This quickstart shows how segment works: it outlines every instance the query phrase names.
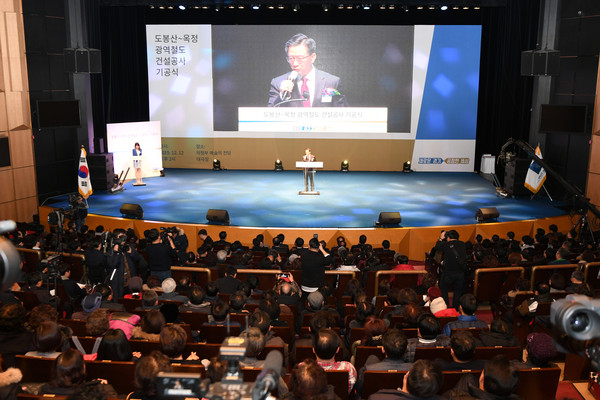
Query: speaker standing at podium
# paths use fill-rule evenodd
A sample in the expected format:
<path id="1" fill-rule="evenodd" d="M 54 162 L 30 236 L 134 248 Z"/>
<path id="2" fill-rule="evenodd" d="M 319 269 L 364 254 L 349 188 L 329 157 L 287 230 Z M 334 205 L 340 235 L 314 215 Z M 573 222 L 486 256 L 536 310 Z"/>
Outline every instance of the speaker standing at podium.
<path id="1" fill-rule="evenodd" d="M 141 185 L 143 184 L 142 179 L 142 173 L 141 166 L 142 168 L 142 163 L 141 159 L 138 158 L 133 160 L 133 163 L 135 171 L 136 183 L 137 185 Z M 139 143 L 136 142 L 133 149 L 132 153 L 134 157 L 138 157 L 142 156 L 142 150 Z"/>
<path id="2" fill-rule="evenodd" d="M 310 180 L 311 192 L 314 192 L 314 186 L 315 188 L 314 182 L 315 168 L 304 168 L 304 178 L 305 192 L 308 191 L 308 184 Z M 307 162 L 312 162 L 317 161 L 315 157 L 311 152 L 311 148 L 305 148 L 305 155 L 302 157 L 302 161 Z"/>

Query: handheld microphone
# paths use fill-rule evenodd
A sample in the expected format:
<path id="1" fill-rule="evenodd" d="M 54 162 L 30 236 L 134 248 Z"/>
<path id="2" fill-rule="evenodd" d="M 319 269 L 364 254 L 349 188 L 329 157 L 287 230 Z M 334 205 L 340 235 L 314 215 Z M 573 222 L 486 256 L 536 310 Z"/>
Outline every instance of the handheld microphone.
<path id="1" fill-rule="evenodd" d="M 295 82 L 299 75 L 296 71 L 292 71 L 289 75 L 287 79 L 289 81 Z M 291 91 L 283 91 L 282 94 L 282 99 L 285 100 L 291 97 Z"/>
<path id="2" fill-rule="evenodd" d="M 267 356 L 262 371 L 257 377 L 254 389 L 252 395 L 252 400 L 264 400 L 271 391 L 277 387 L 283 364 L 283 357 L 282 353 L 276 350 L 272 350 Z"/>

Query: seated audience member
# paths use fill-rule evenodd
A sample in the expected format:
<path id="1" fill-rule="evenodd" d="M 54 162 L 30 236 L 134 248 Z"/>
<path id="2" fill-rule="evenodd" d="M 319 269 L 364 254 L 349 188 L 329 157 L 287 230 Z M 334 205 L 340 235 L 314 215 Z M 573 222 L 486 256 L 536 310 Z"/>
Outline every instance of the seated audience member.
<path id="1" fill-rule="evenodd" d="M 361 339 L 357 340 L 351 345 L 351 349 L 352 357 L 351 362 L 354 362 L 354 358 L 356 355 L 356 348 L 359 346 L 369 346 L 373 347 L 382 345 L 382 341 L 383 335 L 387 330 L 387 326 L 384 320 L 377 318 L 374 316 L 369 316 L 367 320 L 364 325 L 364 335 Z"/>
<path id="2" fill-rule="evenodd" d="M 172 368 L 171 364 L 167 356 L 156 350 L 143 357 L 136 363 L 135 372 L 135 383 L 138 390 L 129 394 L 128 398 L 132 399 L 151 400 L 158 400 L 162 398 L 157 392 L 156 379 L 159 372 L 171 372 Z"/>
<path id="3" fill-rule="evenodd" d="M 443 332 L 446 336 L 450 336 L 452 329 L 477 328 L 488 329 L 488 325 L 484 321 L 477 319 L 475 312 L 477 309 L 477 300 L 473 294 L 463 294 L 459 300 L 459 314 L 457 321 L 450 322 L 444 327 Z"/>
<path id="4" fill-rule="evenodd" d="M 565 292 L 565 289 L 567 285 L 565 279 L 565 278 L 562 274 L 558 273 L 554 273 L 550 278 L 549 282 L 550 288 L 550 293 L 558 293 Z"/>
<path id="5" fill-rule="evenodd" d="M 329 307 L 325 302 L 325 298 L 321 291 L 316 291 L 309 294 L 307 298 L 307 308 L 303 310 L 299 315 L 299 320 L 298 331 L 306 314 L 311 314 L 321 310 L 329 312 L 334 318 L 338 323 L 340 319 L 339 313 L 334 309 Z"/>
<path id="6" fill-rule="evenodd" d="M 444 397 L 436 395 L 442 387 L 443 377 L 442 372 L 431 360 L 417 360 L 406 375 L 404 377 L 402 389 L 382 389 L 369 397 L 370 400 L 394 400 L 398 399 L 417 400 L 443 400 Z"/>
<path id="7" fill-rule="evenodd" d="M 134 276 L 130 278 L 128 286 L 129 292 L 129 293 L 124 295 L 124 298 L 132 298 L 137 299 L 141 298 L 142 289 L 143 285 L 143 281 L 141 277 L 138 276 Z"/>
<path id="8" fill-rule="evenodd" d="M 259 269 L 279 269 L 279 264 L 282 260 L 279 254 L 276 250 L 272 249 L 268 250 L 267 256 L 260 261 L 259 265 Z"/>
<path id="9" fill-rule="evenodd" d="M 160 333 L 164 327 L 166 323 L 164 315 L 160 311 L 156 310 L 147 311 L 141 319 L 140 325 L 133 327 L 131 339 L 137 339 L 153 341 L 159 341 Z"/>
<path id="10" fill-rule="evenodd" d="M 246 297 L 243 292 L 238 290 L 230 296 L 229 301 L 229 305 L 231 313 L 244 314 L 249 314 L 249 311 L 244 308 L 246 301 Z"/>
<path id="11" fill-rule="evenodd" d="M 372 302 L 366 301 L 361 301 L 356 307 L 356 312 L 355 317 L 349 324 L 349 329 L 358 328 L 362 328 L 368 318 L 375 315 L 375 308 Z"/>
<path id="12" fill-rule="evenodd" d="M 132 350 L 128 340 L 124 332 L 120 329 L 109 329 L 104 335 L 100 343 L 97 354 L 97 360 L 124 361 L 131 361 L 134 359 Z"/>
<path id="13" fill-rule="evenodd" d="M 24 355 L 45 358 L 57 358 L 61 353 L 64 340 L 63 335 L 56 322 L 48 321 L 44 321 L 36 328 L 33 340 L 34 344 L 36 350 L 28 352 Z"/>
<path id="14" fill-rule="evenodd" d="M 228 360 L 222 360 L 217 357 L 213 357 L 209 360 L 206 360 L 208 366 L 205 365 L 206 369 L 206 375 L 212 385 L 212 383 L 220 382 L 226 374 L 228 367 Z M 203 360 L 203 364 L 205 364 L 205 360 Z"/>
<path id="15" fill-rule="evenodd" d="M 440 325 L 438 319 L 430 313 L 424 313 L 418 318 L 417 327 L 418 338 L 409 338 L 405 358 L 406 362 L 413 362 L 414 360 L 415 349 L 418 347 L 444 347 L 450 345 L 450 339 L 447 335 L 440 334 Z"/>
<path id="16" fill-rule="evenodd" d="M 206 286 L 206 294 L 205 301 L 206 301 L 212 304 L 219 299 L 218 293 L 219 289 L 216 281 L 209 281 Z"/>
<path id="17" fill-rule="evenodd" d="M 108 398 L 116 398 L 117 394 L 115 390 L 111 385 L 102 383 L 100 380 L 85 381 L 85 366 L 83 357 L 79 351 L 72 349 L 68 349 L 55 359 L 54 377 L 52 381 L 43 385 L 40 390 L 40 394 L 50 394 L 62 396 L 69 396 L 80 390 L 85 386 L 89 386 L 98 385 Z"/>
<path id="18" fill-rule="evenodd" d="M 164 315 L 166 324 L 172 323 L 179 324 L 182 322 L 179 320 L 179 308 L 177 304 L 171 303 L 163 303 L 159 309 L 160 312 Z"/>
<path id="19" fill-rule="evenodd" d="M 584 276 L 584 272 L 580 270 L 576 270 L 572 272 L 570 279 L 570 284 L 566 285 L 565 291 L 568 293 L 577 293 L 579 289 L 582 285 L 585 278 Z"/>
<path id="20" fill-rule="evenodd" d="M 219 299 L 212 305 L 211 309 L 211 313 L 208 317 L 208 322 L 203 323 L 203 326 L 207 325 L 218 326 L 226 326 L 229 314 L 229 307 L 227 303 Z M 239 323 L 235 321 L 231 321 L 228 325 L 233 326 L 242 327 Z"/>
<path id="21" fill-rule="evenodd" d="M 293 279 L 293 275 L 290 274 L 287 279 L 283 278 L 278 281 L 277 287 L 278 300 L 280 304 L 291 305 L 299 306 L 300 302 L 300 290 L 297 284 Z"/>
<path id="22" fill-rule="evenodd" d="M 417 328 L 418 319 L 423 312 L 422 308 L 415 304 L 408 304 L 403 307 L 403 317 L 401 322 L 396 323 L 395 328 L 404 329 L 406 328 L 411 329 Z"/>
<path id="23" fill-rule="evenodd" d="M 150 275 L 147 279 L 146 283 L 142 285 L 142 289 L 143 291 L 150 290 L 160 290 L 162 289 L 161 284 L 162 280 L 155 275 Z"/>
<path id="24" fill-rule="evenodd" d="M 160 307 L 158 300 L 158 296 L 155 290 L 144 290 L 142 294 L 142 306 L 134 310 L 134 312 L 140 310 L 146 310 L 159 309 Z"/>
<path id="25" fill-rule="evenodd" d="M 311 318 L 309 324 L 309 334 L 293 341 L 293 346 L 312 346 L 314 338 L 318 332 L 322 329 L 332 329 L 335 324 L 335 320 L 331 314 L 326 311 L 317 311 Z M 301 362 L 302 360 L 291 359 L 292 365 L 298 362 Z M 292 353 L 295 355 L 295 352 Z"/>
<path id="26" fill-rule="evenodd" d="M 489 332 L 485 331 L 481 333 L 479 338 L 483 346 L 491 347 L 496 346 L 510 347 L 515 346 L 522 347 L 519 341 L 513 334 L 511 325 L 502 319 L 496 318 L 491 323 Z"/>
<path id="27" fill-rule="evenodd" d="M 84 297 L 84 298 L 81 304 L 82 310 L 77 312 L 73 313 L 71 318 L 79 320 L 87 320 L 90 314 L 101 307 L 102 297 L 101 293 L 93 293 Z"/>
<path id="28" fill-rule="evenodd" d="M 405 362 L 404 358 L 408 343 L 405 334 L 397 329 L 389 329 L 383 336 L 382 345 L 382 353 L 385 357 L 382 362 L 376 355 L 370 355 L 365 362 L 365 364 L 358 373 L 358 377 L 355 386 L 356 391 L 359 396 L 362 392 L 365 371 L 386 371 L 390 370 L 405 371 L 410 370 L 412 363 Z"/>
<path id="29" fill-rule="evenodd" d="M 108 311 L 103 309 L 99 309 L 92 312 L 88 317 L 86 324 L 86 331 L 88 335 L 96 337 L 103 336 L 104 334 L 110 327 L 109 322 L 110 320 Z"/>
<path id="30" fill-rule="evenodd" d="M 336 353 L 340 350 L 341 342 L 340 338 L 333 330 L 327 329 L 321 329 L 315 336 L 313 342 L 313 347 L 317 360 L 317 364 L 324 368 L 326 370 L 344 370 L 348 371 L 348 394 L 352 391 L 357 378 L 357 373 L 353 365 L 346 361 L 336 361 L 335 358 Z"/>
<path id="31" fill-rule="evenodd" d="M 43 286 L 43 276 L 41 272 L 37 271 L 28 274 L 27 279 L 27 285 L 23 289 L 24 291 L 31 292 L 35 293 L 40 303 L 45 304 L 49 304 L 51 297 L 49 293 L 48 288 Z"/>
<path id="32" fill-rule="evenodd" d="M 246 339 L 246 353 L 244 359 L 240 361 L 240 367 L 247 367 L 262 368 L 266 360 L 258 360 L 258 356 L 262 353 L 265 347 L 265 337 L 259 328 L 255 327 L 251 327 L 246 331 L 242 332 L 241 337 Z"/>
<path id="33" fill-rule="evenodd" d="M 184 329 L 179 325 L 167 325 L 161 331 L 159 340 L 162 353 L 168 357 L 172 363 L 176 362 L 180 363 L 184 361 L 183 354 L 187 341 L 187 335 Z M 190 363 L 200 363 L 199 359 L 195 352 L 192 352 L 186 360 Z"/>
<path id="34" fill-rule="evenodd" d="M 185 296 L 180 294 L 175 291 L 176 285 L 177 287 L 175 280 L 172 278 L 166 278 L 161 285 L 163 293 L 158 297 L 160 301 L 161 300 L 180 301 L 185 304 L 190 300 Z"/>
<path id="35" fill-rule="evenodd" d="M 557 365 L 550 362 L 557 357 L 558 353 L 552 339 L 552 337 L 544 333 L 530 333 L 527 337 L 526 343 L 527 355 L 527 359 L 523 366 L 525 368 L 541 368 L 556 367 Z"/>
<path id="36" fill-rule="evenodd" d="M 0 367 L 0 397 L 4 400 L 17 400 L 19 395 L 23 390 L 23 389 L 20 383 L 22 379 L 22 374 L 20 370 L 16 368 L 8 368 L 4 370 Z M 0 362 L 1 365 L 1 359 Z"/>
<path id="37" fill-rule="evenodd" d="M 14 356 L 18 354 L 24 354 L 35 349 L 33 342 L 33 333 L 24 327 L 26 321 L 27 315 L 25 308 L 20 304 L 13 304 L 3 305 L 0 309 L 0 353 L 3 359 L 3 368 L 14 367 L 15 365 Z"/>
<path id="38" fill-rule="evenodd" d="M 112 312 L 109 317 L 109 325 L 111 329 L 119 329 L 123 331 L 128 339 L 131 338 L 132 331 L 134 327 L 138 324 L 141 319 L 140 315 L 123 312 Z"/>
<path id="39" fill-rule="evenodd" d="M 441 290 L 437 287 L 432 287 L 428 289 L 428 293 L 427 297 L 429 301 L 430 312 L 437 317 L 447 317 L 458 316 L 461 314 L 454 308 L 448 308 L 442 296 Z"/>
<path id="40" fill-rule="evenodd" d="M 115 302 L 113 291 L 109 285 L 105 284 L 98 284 L 94 289 L 94 293 L 100 293 L 102 297 L 102 301 L 100 307 L 112 311 L 125 311 L 123 304 Z"/>
<path id="41" fill-rule="evenodd" d="M 261 300 L 257 308 L 264 311 L 269 315 L 270 321 L 271 326 L 275 326 L 282 327 L 289 326 L 288 321 L 279 320 L 281 313 L 281 308 L 278 302 L 274 296 L 272 298 Z"/>
<path id="42" fill-rule="evenodd" d="M 284 350 L 284 358 L 286 365 L 288 365 L 289 357 L 289 347 L 281 337 L 275 336 L 271 328 L 271 321 L 269 315 L 265 311 L 258 309 L 252 315 L 250 325 L 257 328 L 261 331 L 263 335 L 265 340 L 265 344 L 269 346 L 282 346 Z"/>
<path id="43" fill-rule="evenodd" d="M 536 285 L 533 297 L 523 301 L 517 308 L 516 306 L 516 312 L 523 317 L 530 318 L 534 316 L 538 306 L 539 302 L 553 302 L 554 300 L 553 296 L 550 293 L 550 286 L 546 283 L 541 282 Z"/>
<path id="44" fill-rule="evenodd" d="M 455 388 L 449 392 L 447 398 L 452 399 L 473 399 L 496 400 L 517 400 L 521 398 L 514 394 L 519 381 L 519 375 L 518 370 L 514 364 L 504 355 L 497 355 L 486 362 L 478 383 L 471 373 L 463 376 Z"/>
<path id="45" fill-rule="evenodd" d="M 232 294 L 236 292 L 239 288 L 242 282 L 236 278 L 237 274 L 237 267 L 230 265 L 226 267 L 225 275 L 223 278 L 219 278 L 216 282 L 218 288 L 218 292 L 226 294 Z"/>
<path id="46" fill-rule="evenodd" d="M 212 303 L 206 300 L 206 292 L 202 287 L 198 286 L 193 286 L 190 292 L 189 302 L 180 306 L 179 309 L 180 312 L 184 312 L 188 311 L 204 313 L 210 313 Z"/>
<path id="47" fill-rule="evenodd" d="M 330 400 L 337 399 L 333 386 L 328 384 L 325 370 L 312 359 L 306 359 L 301 363 L 297 364 L 292 371 L 289 383 L 289 392 L 285 395 L 281 396 L 281 400 L 312 400 L 316 399 L 323 400 Z"/>
<path id="48" fill-rule="evenodd" d="M 85 289 L 81 288 L 79 284 L 74 280 L 70 279 L 71 273 L 71 268 L 69 264 L 65 263 L 60 263 L 58 266 L 58 270 L 61 276 L 57 283 L 62 284 L 67 294 L 72 301 L 76 302 L 80 299 L 87 294 Z"/>
<path id="49" fill-rule="evenodd" d="M 440 359 L 435 360 L 442 370 L 482 370 L 484 365 L 484 360 L 480 360 L 474 359 L 477 342 L 473 335 L 467 331 L 455 331 L 452 336 L 450 342 L 452 362 L 448 362 Z"/>

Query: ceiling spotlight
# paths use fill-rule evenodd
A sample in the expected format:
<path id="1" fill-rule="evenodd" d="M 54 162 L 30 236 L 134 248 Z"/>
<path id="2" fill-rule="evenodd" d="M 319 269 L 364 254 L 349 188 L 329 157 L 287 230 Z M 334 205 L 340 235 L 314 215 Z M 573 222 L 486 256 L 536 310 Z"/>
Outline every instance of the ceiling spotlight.
<path id="1" fill-rule="evenodd" d="M 434 10 L 435 8 L 435 6 L 431 5 L 427 8 L 429 8 L 429 10 Z"/>
<path id="2" fill-rule="evenodd" d="M 206 10 L 210 9 L 210 6 L 206 5 L 204 5 L 203 4 L 202 9 Z"/>
<path id="3" fill-rule="evenodd" d="M 280 172 L 284 170 L 283 165 L 281 160 L 277 159 L 275 162 L 275 166 L 274 169 L 276 172 Z"/>
<path id="4" fill-rule="evenodd" d="M 154 5 L 150 5 L 149 7 L 150 9 L 154 9 L 156 7 Z"/>
<path id="5" fill-rule="evenodd" d="M 349 172 L 349 162 L 347 160 L 343 160 L 341 163 L 341 172 Z"/>
<path id="6" fill-rule="evenodd" d="M 269 4 L 268 9 L 273 10 L 275 7 L 272 5 L 270 5 Z"/>
<path id="7" fill-rule="evenodd" d="M 322 5 L 323 10 L 324 12 L 328 12 L 329 10 L 328 5 Z"/>
<path id="8" fill-rule="evenodd" d="M 349 10 L 353 9 L 353 5 L 348 5 L 345 7 Z"/>
<path id="9" fill-rule="evenodd" d="M 339 10 L 344 9 L 344 5 L 343 4 L 339 4 L 338 7 L 338 9 L 341 9 Z"/>
<path id="10" fill-rule="evenodd" d="M 219 12 L 220 11 L 220 7 L 219 6 L 215 6 L 215 12 Z"/>
<path id="11" fill-rule="evenodd" d="M 284 5 L 280 4 L 277 6 L 278 9 L 283 10 L 285 8 Z"/>
<path id="12" fill-rule="evenodd" d="M 246 7 L 243 5 L 238 5 L 238 9 L 243 9 Z"/>
<path id="13" fill-rule="evenodd" d="M 459 8 L 459 6 L 456 6 L 456 5 L 451 8 L 454 10 L 458 10 Z"/>
<path id="14" fill-rule="evenodd" d="M 391 4 L 388 6 L 389 11 L 390 10 L 395 10 L 395 5 Z"/>
<path id="15" fill-rule="evenodd" d="M 181 10 L 185 10 L 186 8 L 186 6 L 184 5 L 180 5 L 177 7 Z"/>
<path id="16" fill-rule="evenodd" d="M 259 10 L 260 6 L 261 5 L 255 4 L 253 6 L 252 4 L 252 9 L 255 10 Z"/>
<path id="17" fill-rule="evenodd" d="M 380 10 L 385 10 L 386 8 L 385 4 L 382 4 L 379 6 Z"/>
<path id="18" fill-rule="evenodd" d="M 371 6 L 369 4 L 365 4 L 364 6 L 363 4 L 363 9 L 366 10 L 370 10 Z"/>
<path id="19" fill-rule="evenodd" d="M 463 10 L 469 10 L 469 6 L 463 6 Z"/>
<path id="20" fill-rule="evenodd" d="M 409 9 L 407 5 L 405 5 L 403 6 L 402 7 L 405 12 L 407 12 L 409 11 Z"/>
<path id="21" fill-rule="evenodd" d="M 175 8 L 172 6 L 168 6 L 166 7 L 170 10 L 173 10 Z"/>
<path id="22" fill-rule="evenodd" d="M 159 6 L 159 9 L 163 10 L 166 8 L 163 6 Z"/>
<path id="23" fill-rule="evenodd" d="M 235 9 L 235 6 L 233 5 L 229 5 L 228 8 L 231 9 Z"/>
<path id="24" fill-rule="evenodd" d="M 299 10 L 299 5 L 297 4 L 296 3 L 293 7 L 293 11 L 296 12 Z"/>
<path id="25" fill-rule="evenodd" d="M 196 5 L 192 7 L 195 9 L 200 9 L 200 6 Z"/>
<path id="26" fill-rule="evenodd" d="M 418 11 L 419 10 L 423 10 L 425 8 L 422 6 L 417 6 Z"/>
<path id="27" fill-rule="evenodd" d="M 442 5 L 440 8 L 440 10 L 445 11 L 449 8 L 448 7 L 447 5 Z"/>
<path id="28" fill-rule="evenodd" d="M 480 6 L 474 6 L 475 11 L 476 10 L 480 10 Z"/>

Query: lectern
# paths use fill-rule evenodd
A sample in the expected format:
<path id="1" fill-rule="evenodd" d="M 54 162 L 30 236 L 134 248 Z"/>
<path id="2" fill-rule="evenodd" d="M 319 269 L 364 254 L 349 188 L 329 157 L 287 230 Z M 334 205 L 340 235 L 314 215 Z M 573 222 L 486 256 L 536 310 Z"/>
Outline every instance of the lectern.
<path id="1" fill-rule="evenodd" d="M 323 162 L 319 162 L 315 161 L 311 162 L 297 161 L 296 164 L 296 168 L 300 168 L 304 170 L 305 173 L 310 173 L 314 174 L 315 173 L 314 169 L 317 168 L 323 168 Z M 301 195 L 320 195 L 319 191 L 313 190 L 315 191 L 299 191 L 298 194 Z M 309 171 L 309 169 L 313 169 L 313 171 Z"/>

